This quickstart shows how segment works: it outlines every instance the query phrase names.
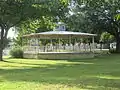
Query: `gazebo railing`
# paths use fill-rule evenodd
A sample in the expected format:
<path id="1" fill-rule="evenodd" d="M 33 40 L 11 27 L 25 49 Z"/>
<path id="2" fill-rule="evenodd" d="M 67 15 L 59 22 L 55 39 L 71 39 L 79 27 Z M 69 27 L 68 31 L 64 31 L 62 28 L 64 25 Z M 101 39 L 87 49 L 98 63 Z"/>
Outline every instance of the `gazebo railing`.
<path id="1" fill-rule="evenodd" d="M 86 44 L 76 45 L 78 44 L 74 45 L 70 44 L 72 45 L 51 45 L 41 46 L 43 45 L 39 46 L 25 46 L 23 47 L 24 53 L 34 53 L 47 52 L 92 52 L 94 48 L 95 49 L 92 44 L 88 45 L 90 44 Z"/>

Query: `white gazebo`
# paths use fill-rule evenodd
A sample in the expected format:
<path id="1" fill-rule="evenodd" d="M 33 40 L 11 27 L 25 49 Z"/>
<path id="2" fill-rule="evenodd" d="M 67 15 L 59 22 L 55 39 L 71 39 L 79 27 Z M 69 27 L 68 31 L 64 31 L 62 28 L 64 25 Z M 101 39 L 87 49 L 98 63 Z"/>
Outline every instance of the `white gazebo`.
<path id="1" fill-rule="evenodd" d="M 57 27 L 52 31 L 37 33 L 30 34 L 26 35 L 23 36 L 23 42 L 24 58 L 32 58 L 49 59 L 74 59 L 85 58 L 89 58 L 94 56 L 94 48 L 95 50 L 94 43 L 94 36 L 95 38 L 96 34 L 85 33 L 77 32 L 66 31 L 65 24 L 63 23 L 58 23 Z M 85 38 L 85 40 L 89 39 L 89 41 L 83 42 Z"/>

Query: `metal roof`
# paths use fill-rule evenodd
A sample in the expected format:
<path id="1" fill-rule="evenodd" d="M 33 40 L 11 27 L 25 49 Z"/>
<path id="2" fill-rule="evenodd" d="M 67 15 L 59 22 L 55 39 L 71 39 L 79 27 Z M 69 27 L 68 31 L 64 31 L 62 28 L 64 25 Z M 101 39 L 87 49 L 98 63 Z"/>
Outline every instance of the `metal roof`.
<path id="1" fill-rule="evenodd" d="M 50 31 L 46 32 L 39 33 L 37 34 L 48 35 L 79 35 L 92 36 L 96 36 L 96 34 L 85 33 L 77 32 L 65 31 Z"/>
<path id="2" fill-rule="evenodd" d="M 34 33 L 25 35 L 22 37 L 35 37 L 36 36 L 41 37 L 45 36 L 43 37 L 54 37 L 52 38 L 56 37 L 54 38 L 59 37 L 70 37 L 68 36 L 79 37 L 84 36 L 85 37 L 89 37 L 98 36 L 96 34 L 84 33 L 78 32 L 64 31 L 48 31 L 48 32 Z"/>

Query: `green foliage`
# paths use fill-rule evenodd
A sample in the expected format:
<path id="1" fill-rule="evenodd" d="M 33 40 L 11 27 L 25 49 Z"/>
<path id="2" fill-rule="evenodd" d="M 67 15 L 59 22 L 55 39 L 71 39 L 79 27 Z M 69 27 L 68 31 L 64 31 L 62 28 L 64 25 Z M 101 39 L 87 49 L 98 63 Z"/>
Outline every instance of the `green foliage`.
<path id="1" fill-rule="evenodd" d="M 68 5 L 69 0 L 36 0 L 1 0 L 0 3 L 0 30 L 1 28 L 0 34 L 1 38 L 0 47 L 0 60 L 2 60 L 2 54 L 5 44 L 5 40 L 7 37 L 8 32 L 11 27 L 19 27 L 18 32 L 19 34 L 17 39 L 16 37 L 15 44 L 16 44 L 20 46 L 22 45 L 21 40 L 22 35 L 24 34 L 33 33 L 37 33 L 39 32 L 48 30 L 52 28 L 53 24 L 54 23 L 50 23 L 54 20 L 55 21 L 57 20 L 55 20 L 57 16 L 60 18 L 65 16 L 66 12 L 68 12 Z"/>
<path id="2" fill-rule="evenodd" d="M 23 51 L 20 47 L 16 47 L 14 48 L 10 51 L 10 55 L 15 58 L 23 58 Z"/>
<path id="3" fill-rule="evenodd" d="M 114 36 L 117 39 L 115 39 L 117 44 L 116 47 L 117 45 L 116 51 L 119 52 L 120 52 L 120 36 L 119 38 L 120 32 L 119 34 L 120 30 L 120 0 L 74 0 L 75 5 L 70 7 L 72 7 L 71 13 L 72 11 L 73 15 L 70 15 L 68 18 L 67 22 L 70 28 L 72 28 L 72 30 L 77 31 L 87 32 L 94 33 L 98 34 L 97 41 L 99 41 L 100 36 L 102 33 L 103 32 L 108 32 L 113 35 L 111 38 Z"/>
<path id="4" fill-rule="evenodd" d="M 120 20 L 120 14 L 116 14 L 118 15 L 114 15 L 116 16 L 114 17 L 117 21 Z"/>
<path id="5" fill-rule="evenodd" d="M 53 29 L 53 28 L 55 25 L 53 21 L 53 18 L 52 17 L 42 16 L 42 17 L 36 20 L 29 20 L 25 22 L 20 25 L 19 25 L 17 29 L 19 30 L 18 33 L 19 34 L 22 36 L 23 35 L 33 33 L 39 33 L 44 31 L 48 31 L 52 29 Z"/>
<path id="6" fill-rule="evenodd" d="M 17 46 L 22 46 L 23 42 L 22 37 L 18 36 L 19 37 L 13 38 L 14 45 Z M 25 40 L 24 41 L 25 43 Z"/>
<path id="7" fill-rule="evenodd" d="M 119 15 L 120 1 L 118 0 L 75 0 L 76 2 L 76 7 L 74 7 L 72 11 L 73 13 L 74 14 L 70 16 L 69 19 L 71 19 L 71 22 L 67 22 L 71 25 L 73 24 L 74 27 L 72 28 L 75 28 L 76 31 L 77 29 L 81 31 L 88 32 L 96 33 L 101 34 L 101 33 L 107 31 L 108 33 L 108 30 L 111 34 L 115 35 L 118 30 L 118 29 L 120 25 L 120 23 L 118 21 Z M 117 19 L 113 18 L 117 15 Z M 75 27 L 76 25 L 76 29 Z"/>
<path id="8" fill-rule="evenodd" d="M 0 18 L 0 23 L 4 25 L 3 26 L 7 27 L 8 28 L 13 27 L 11 26 L 16 26 L 16 24 L 19 24 L 23 22 L 23 21 L 30 20 L 30 19 L 35 20 L 43 16 L 61 16 L 58 14 L 64 15 L 64 12 L 67 11 L 67 1 L 63 0 L 59 0 L 55 1 L 55 0 L 52 2 L 49 0 L 30 0 L 32 1 L 24 0 L 2 0 L 4 1 L 0 1 L 0 11 L 1 9 Z"/>
<path id="9" fill-rule="evenodd" d="M 107 32 L 103 32 L 101 35 L 100 40 L 101 41 L 105 43 L 109 42 L 113 42 L 115 40 L 114 36 Z"/>
<path id="10" fill-rule="evenodd" d="M 38 18 L 30 18 L 27 20 L 23 22 L 18 25 L 17 26 L 18 33 L 18 37 L 14 40 L 17 45 L 19 45 L 20 44 L 21 46 L 21 39 L 20 39 L 23 35 L 33 33 L 38 33 L 46 31 L 49 31 L 53 29 L 55 25 L 55 24 L 57 21 L 57 16 L 60 19 L 64 17 L 65 17 L 66 13 L 69 11 L 68 6 L 69 0 L 45 0 L 44 2 L 43 0 L 41 4 L 37 3 L 39 4 L 34 4 L 34 8 L 35 6 L 38 10 L 37 13 L 39 12 Z"/>

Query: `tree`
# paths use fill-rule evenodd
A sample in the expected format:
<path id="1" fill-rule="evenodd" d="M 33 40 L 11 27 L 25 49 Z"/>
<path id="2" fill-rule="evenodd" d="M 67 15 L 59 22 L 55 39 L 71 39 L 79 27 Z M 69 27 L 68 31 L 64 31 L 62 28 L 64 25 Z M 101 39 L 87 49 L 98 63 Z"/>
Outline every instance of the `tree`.
<path id="1" fill-rule="evenodd" d="M 0 34 L 1 32 L 0 37 L 1 40 L 0 47 L 1 45 L 0 50 L 0 58 L 1 62 L 3 60 L 2 55 L 3 51 L 4 47 L 3 49 L 5 43 L 3 42 L 7 39 L 7 35 L 10 28 L 22 23 L 23 21 L 32 20 L 30 19 L 35 20 L 41 17 L 42 16 L 50 16 L 55 15 L 57 16 L 60 12 L 61 15 L 65 14 L 61 12 L 64 10 L 68 10 L 67 9 L 63 9 L 68 6 L 68 0 L 55 0 L 51 2 L 51 0 L 1 0 L 0 3 L 0 30 L 1 28 Z M 58 12 L 59 10 L 59 13 Z"/>
<path id="2" fill-rule="evenodd" d="M 101 35 L 100 40 L 101 41 L 105 43 L 112 42 L 114 41 L 114 36 L 107 32 L 103 32 Z"/>
<path id="3" fill-rule="evenodd" d="M 92 33 L 98 33 L 99 36 L 101 33 L 106 31 L 115 36 L 117 44 L 116 47 L 116 51 L 119 52 L 120 52 L 120 19 L 118 19 L 119 15 L 118 15 L 120 12 L 120 1 L 118 0 L 75 0 L 77 4 L 76 8 L 77 8 L 78 11 L 76 12 L 81 12 L 85 14 L 85 16 L 88 21 L 88 25 L 90 28 Z"/>
<path id="4" fill-rule="evenodd" d="M 114 36 L 107 32 L 103 32 L 101 35 L 100 40 L 100 42 L 104 42 L 102 43 L 107 44 L 107 48 L 110 49 L 110 43 L 111 43 L 115 40 L 114 37 Z"/>
<path id="5" fill-rule="evenodd" d="M 12 39 L 8 38 L 4 41 L 5 45 L 4 47 L 3 45 L 3 49 L 6 48 L 11 41 L 11 40 Z M 1 44 L 1 39 L 0 42 Z M 1 46 L 0 45 L 0 47 L 1 47 Z"/>

